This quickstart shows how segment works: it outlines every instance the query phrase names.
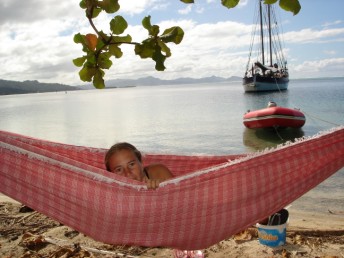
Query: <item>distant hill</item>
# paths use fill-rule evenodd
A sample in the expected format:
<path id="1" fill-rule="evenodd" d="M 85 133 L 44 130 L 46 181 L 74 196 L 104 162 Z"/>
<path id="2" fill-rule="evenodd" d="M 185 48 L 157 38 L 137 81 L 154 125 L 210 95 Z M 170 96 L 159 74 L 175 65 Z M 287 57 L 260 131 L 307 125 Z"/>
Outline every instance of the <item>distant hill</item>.
<path id="1" fill-rule="evenodd" d="M 121 79 L 109 80 L 105 82 L 107 88 L 127 87 L 144 86 L 174 85 L 183 84 L 190 84 L 213 83 L 226 82 L 241 81 L 241 77 L 234 76 L 227 78 L 218 77 L 214 76 L 202 78 L 197 78 L 199 79 L 185 77 L 172 80 L 163 80 L 151 76 L 135 79 Z M 36 80 L 30 81 L 29 80 L 21 82 L 17 81 L 13 81 L 3 80 L 0 79 L 0 95 L 18 94 L 50 92 L 65 91 L 84 90 L 95 89 L 93 85 L 91 84 L 80 86 L 71 86 L 62 84 L 54 83 L 41 83 Z"/>
<path id="2" fill-rule="evenodd" d="M 233 76 L 229 78 L 225 78 L 213 76 L 209 77 L 201 78 L 196 78 L 198 79 L 188 77 L 175 79 L 171 80 L 164 80 L 150 76 L 144 77 L 137 79 L 121 79 L 109 80 L 105 82 L 106 88 L 126 87 L 139 86 L 148 86 L 171 85 L 186 84 L 209 83 L 226 82 L 241 81 L 242 79 L 241 77 Z M 80 89 L 90 89 L 94 88 L 92 84 L 88 84 L 90 85 L 79 86 Z"/>
<path id="3" fill-rule="evenodd" d="M 41 83 L 35 80 L 33 81 L 22 81 L 24 82 L 15 81 L 1 80 L 0 78 L 0 95 L 20 94 L 33 93 L 51 92 L 64 91 L 69 91 L 80 90 L 79 88 L 71 86 L 55 83 Z"/>
<path id="4" fill-rule="evenodd" d="M 187 84 L 217 83 L 236 82 L 241 82 L 242 78 L 237 76 L 233 76 L 228 78 L 219 77 L 215 76 L 200 78 L 191 78 L 187 77 L 170 80 L 164 80 L 150 76 L 137 79 L 119 79 L 109 80 L 105 82 L 106 88 L 111 89 L 111 88 L 124 87 L 147 86 L 172 85 Z M 71 86 L 63 84 L 55 83 L 41 83 L 36 80 L 31 81 L 27 80 L 22 82 L 17 81 L 13 81 L 3 80 L 0 79 L 0 95 L 35 93 L 65 91 L 86 90 L 95 89 L 92 84 L 81 85 L 77 86 Z M 301 80 L 338 79 L 342 79 L 343 77 L 333 77 L 328 78 L 313 78 L 293 79 L 296 80 Z"/>

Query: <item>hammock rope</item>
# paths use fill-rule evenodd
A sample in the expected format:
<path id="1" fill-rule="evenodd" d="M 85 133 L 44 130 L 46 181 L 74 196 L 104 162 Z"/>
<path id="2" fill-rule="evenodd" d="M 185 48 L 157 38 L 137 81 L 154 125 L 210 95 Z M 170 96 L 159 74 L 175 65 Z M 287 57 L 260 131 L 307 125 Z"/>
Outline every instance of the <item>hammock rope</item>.
<path id="1" fill-rule="evenodd" d="M 144 184 L 106 171 L 103 162 L 106 149 L 70 145 L 37 139 L 0 130 L 0 192 L 78 231 L 104 243 L 147 246 L 160 246 L 191 250 L 206 248 L 243 230 L 286 206 L 323 181 L 344 166 L 344 127 L 338 127 L 317 135 L 253 154 L 214 156 L 191 156 L 144 154 L 145 163 L 163 163 L 170 168 L 176 178 L 163 182 L 157 190 L 147 190 Z"/>

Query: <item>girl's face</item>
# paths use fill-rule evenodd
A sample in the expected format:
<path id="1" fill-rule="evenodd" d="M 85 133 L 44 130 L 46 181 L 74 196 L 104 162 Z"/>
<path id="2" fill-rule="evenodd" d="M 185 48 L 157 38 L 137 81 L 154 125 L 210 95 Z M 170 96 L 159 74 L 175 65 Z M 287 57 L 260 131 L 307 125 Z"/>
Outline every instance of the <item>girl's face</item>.
<path id="1" fill-rule="evenodd" d="M 123 149 L 115 152 L 110 156 L 108 165 L 109 163 L 110 172 L 115 173 L 119 175 L 124 176 L 131 179 L 137 180 L 142 182 L 144 178 L 143 168 L 141 163 L 136 156 L 132 150 L 128 149 Z"/>

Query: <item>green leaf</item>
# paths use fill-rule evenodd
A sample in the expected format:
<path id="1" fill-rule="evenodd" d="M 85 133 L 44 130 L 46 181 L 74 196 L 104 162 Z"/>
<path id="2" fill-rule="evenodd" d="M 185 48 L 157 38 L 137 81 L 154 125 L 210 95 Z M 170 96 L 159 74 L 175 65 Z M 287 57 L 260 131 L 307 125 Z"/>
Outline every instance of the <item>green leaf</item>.
<path id="1" fill-rule="evenodd" d="M 149 31 L 150 31 L 152 24 L 151 26 L 151 22 L 150 20 L 151 16 L 150 15 L 145 17 L 144 17 L 142 21 L 142 23 L 143 27 Z"/>
<path id="2" fill-rule="evenodd" d="M 179 0 L 182 2 L 189 4 L 190 3 L 194 3 L 194 1 L 192 0 Z"/>
<path id="3" fill-rule="evenodd" d="M 84 36 L 79 33 L 78 33 L 76 34 L 75 34 L 73 39 L 75 43 L 85 43 Z"/>
<path id="4" fill-rule="evenodd" d="M 81 0 L 79 4 L 79 5 L 82 9 L 86 9 L 87 7 L 85 0 Z"/>
<path id="5" fill-rule="evenodd" d="M 135 54 L 140 56 L 140 57 L 144 59 L 145 58 L 151 58 L 153 56 L 154 52 L 154 44 L 151 40 L 148 40 L 144 41 L 140 44 L 135 45 Z"/>
<path id="6" fill-rule="evenodd" d="M 109 69 L 112 65 L 112 61 L 110 59 L 111 55 L 109 53 L 105 52 L 106 53 L 101 53 L 98 58 L 98 64 L 100 68 L 105 69 Z"/>
<path id="7" fill-rule="evenodd" d="M 161 48 L 161 52 L 162 51 L 166 53 L 166 57 L 170 57 L 171 56 L 171 52 L 170 49 L 164 42 L 160 41 L 158 43 Z"/>
<path id="8" fill-rule="evenodd" d="M 111 40 L 110 44 L 123 43 L 128 43 L 132 42 L 132 39 L 130 35 L 129 34 L 126 36 L 113 36 Z"/>
<path id="9" fill-rule="evenodd" d="M 120 48 L 116 45 L 110 45 L 109 48 L 109 53 L 117 58 L 118 58 L 122 57 L 123 53 Z"/>
<path id="10" fill-rule="evenodd" d="M 96 69 L 94 68 L 90 68 L 86 66 L 84 66 L 79 72 L 79 76 L 82 81 L 86 81 L 91 82 L 94 75 L 96 71 Z"/>
<path id="11" fill-rule="evenodd" d="M 168 42 L 172 42 L 176 44 L 178 44 L 182 41 L 184 34 L 184 32 L 180 27 L 176 26 L 177 27 L 172 27 L 168 29 L 166 29 L 160 37 L 161 38 L 163 42 L 168 43 Z"/>
<path id="12" fill-rule="evenodd" d="M 264 0 L 264 4 L 273 4 L 277 2 L 279 0 Z"/>
<path id="13" fill-rule="evenodd" d="M 97 62 L 96 55 L 95 57 L 95 52 L 91 51 L 88 51 L 87 59 L 87 63 L 86 61 L 88 67 L 92 67 L 96 66 Z"/>
<path id="14" fill-rule="evenodd" d="M 155 69 L 158 71 L 163 71 L 167 68 L 164 66 L 164 62 L 166 58 L 161 52 L 161 51 L 160 47 L 156 47 L 155 51 L 152 57 L 152 59 L 156 62 Z"/>
<path id="15" fill-rule="evenodd" d="M 144 28 L 148 30 L 149 34 L 149 35 L 156 36 L 159 34 L 159 26 L 157 25 L 151 25 L 151 21 L 150 20 L 151 16 L 147 16 L 142 20 L 142 24 Z"/>
<path id="16" fill-rule="evenodd" d="M 98 42 L 97 40 L 96 50 L 102 49 L 105 45 L 102 39 L 103 38 L 99 38 Z"/>
<path id="17" fill-rule="evenodd" d="M 102 40 L 103 42 L 103 39 L 106 43 L 110 38 L 111 37 L 102 31 L 99 31 L 99 36 Z"/>
<path id="18" fill-rule="evenodd" d="M 110 28 L 113 34 L 119 35 L 123 33 L 128 26 L 128 25 L 125 19 L 121 16 L 115 16 L 110 22 Z"/>
<path id="19" fill-rule="evenodd" d="M 98 1 L 98 6 L 100 7 L 108 13 L 112 13 L 116 12 L 120 9 L 120 5 L 118 4 L 118 0 L 104 0 L 102 1 Z"/>
<path id="20" fill-rule="evenodd" d="M 81 67 L 84 63 L 86 59 L 86 56 L 82 56 L 84 57 L 81 57 L 74 59 L 73 60 L 74 65 L 78 67 Z"/>
<path id="21" fill-rule="evenodd" d="M 159 34 L 160 30 L 159 26 L 157 25 L 153 25 L 149 31 L 149 33 L 150 35 L 155 37 Z"/>
<path id="22" fill-rule="evenodd" d="M 240 0 L 221 0 L 223 6 L 224 6 L 230 9 L 230 8 L 234 8 L 238 4 Z"/>
<path id="23" fill-rule="evenodd" d="M 90 18 L 92 18 L 92 19 L 97 17 L 100 13 L 102 10 L 102 9 L 98 7 L 94 7 L 96 8 L 93 8 L 93 11 Z M 86 9 L 86 17 L 89 17 L 88 13 L 88 9 Z"/>
<path id="24" fill-rule="evenodd" d="M 294 15 L 298 14 L 301 9 L 301 6 L 298 0 L 280 0 L 279 4 L 281 8 L 287 11 L 289 11 L 293 13 L 293 15 Z"/>
<path id="25" fill-rule="evenodd" d="M 97 89 L 101 89 L 105 88 L 104 78 L 103 80 L 104 73 L 101 69 L 97 69 L 95 74 L 93 78 L 93 84 Z"/>

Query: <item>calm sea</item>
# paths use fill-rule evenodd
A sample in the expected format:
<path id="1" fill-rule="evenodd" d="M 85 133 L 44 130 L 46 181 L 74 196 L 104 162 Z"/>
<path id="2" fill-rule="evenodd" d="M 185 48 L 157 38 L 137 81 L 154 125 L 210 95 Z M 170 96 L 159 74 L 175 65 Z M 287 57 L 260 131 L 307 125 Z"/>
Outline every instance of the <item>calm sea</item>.
<path id="1" fill-rule="evenodd" d="M 180 154 L 235 154 L 255 151 L 274 146 L 297 137 L 314 135 L 318 132 L 340 125 L 344 125 L 344 78 L 334 78 L 330 79 L 317 79 L 291 80 L 288 91 L 283 92 L 255 94 L 244 93 L 241 82 L 191 85 L 151 86 L 97 90 L 0 96 L 0 129 L 49 140 L 78 145 L 109 148 L 113 143 L 120 141 L 131 142 L 144 152 Z M 274 131 L 254 130 L 246 129 L 242 122 L 243 114 L 248 110 L 253 110 L 265 107 L 269 101 L 275 101 L 278 105 L 293 108 L 298 108 L 305 113 L 307 121 L 301 130 L 284 130 L 278 134 Z M 341 206 L 344 211 L 344 168 L 315 189 L 312 196 L 318 196 L 314 200 Z M 331 196 L 328 196 L 328 188 L 332 189 Z"/>

